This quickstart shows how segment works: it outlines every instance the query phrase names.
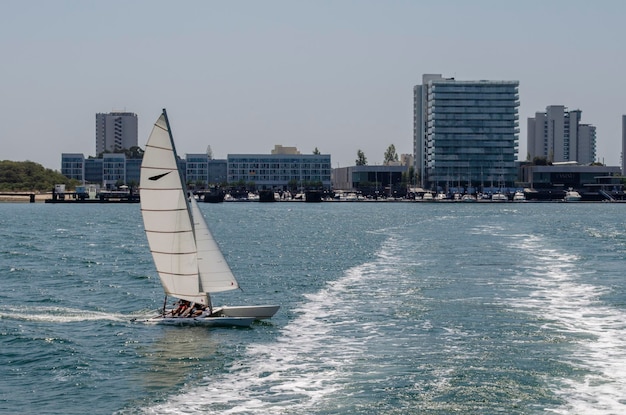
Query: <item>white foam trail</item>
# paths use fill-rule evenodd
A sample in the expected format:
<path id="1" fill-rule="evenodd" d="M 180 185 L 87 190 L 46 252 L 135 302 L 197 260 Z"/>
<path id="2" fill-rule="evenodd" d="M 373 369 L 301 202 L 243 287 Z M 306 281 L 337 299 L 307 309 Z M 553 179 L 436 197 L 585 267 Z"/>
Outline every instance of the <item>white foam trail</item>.
<path id="1" fill-rule="evenodd" d="M 64 323 L 105 320 L 112 321 L 129 321 L 131 317 L 127 315 L 84 310 L 64 307 L 45 306 L 39 307 L 6 307 L 0 307 L 0 319 L 6 319 L 39 322 Z"/>
<path id="2" fill-rule="evenodd" d="M 216 379 L 208 379 L 209 385 L 196 387 L 180 395 L 171 397 L 167 403 L 146 410 L 146 413 L 163 414 L 180 413 L 182 407 L 186 413 L 227 414 L 310 413 L 324 403 L 324 399 L 341 390 L 349 365 L 363 354 L 367 341 L 360 331 L 358 336 L 345 335 L 345 331 L 355 327 L 363 328 L 368 323 L 358 320 L 359 306 L 363 306 L 363 288 L 369 278 L 380 278 L 381 268 L 391 260 L 384 250 L 379 252 L 373 262 L 361 265 L 347 271 L 341 279 L 328 283 L 320 291 L 306 296 L 307 301 L 294 311 L 298 316 L 282 329 L 277 341 L 271 344 L 252 344 L 247 348 L 245 360 L 234 364 L 229 373 Z"/>
<path id="3" fill-rule="evenodd" d="M 626 312 L 602 304 L 599 299 L 608 289 L 580 281 L 585 276 L 578 268 L 580 259 L 575 256 L 544 247 L 540 238 L 527 235 L 518 247 L 529 252 L 534 264 L 527 267 L 529 274 L 525 280 L 515 280 L 529 285 L 534 291 L 530 299 L 521 299 L 517 306 L 549 320 L 548 327 L 568 335 L 568 339 L 576 339 L 576 348 L 572 350 L 571 356 L 564 356 L 564 360 L 570 365 L 584 370 L 587 374 L 581 377 L 559 380 L 556 393 L 562 396 L 566 403 L 565 407 L 545 410 L 561 414 L 614 414 L 626 412 L 626 401 L 624 393 L 626 389 Z"/>

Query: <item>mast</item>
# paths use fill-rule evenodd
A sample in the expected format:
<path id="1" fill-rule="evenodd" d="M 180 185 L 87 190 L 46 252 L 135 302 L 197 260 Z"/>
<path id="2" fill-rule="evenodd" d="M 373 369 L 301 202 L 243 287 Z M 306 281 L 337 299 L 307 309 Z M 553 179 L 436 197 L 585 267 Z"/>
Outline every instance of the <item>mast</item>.
<path id="1" fill-rule="evenodd" d="M 164 108 L 162 109 L 172 149 L 174 156 L 175 162 L 183 191 L 184 193 L 184 198 L 187 210 L 190 219 L 192 232 L 194 237 L 194 242 L 196 239 L 196 229 L 193 217 L 192 211 L 189 200 L 189 194 L 185 180 L 179 164 L 179 159 L 173 137 L 172 131 L 167 114 L 166 109 Z M 201 292 L 201 286 L 199 278 L 198 281 L 198 291 Z M 210 301 L 207 293 L 207 299 L 210 305 Z"/>
<path id="2" fill-rule="evenodd" d="M 176 164 L 177 169 L 181 182 L 182 187 L 185 194 L 185 200 L 188 213 L 191 218 L 192 216 L 191 207 L 188 199 L 189 195 L 186 183 L 184 180 L 184 176 L 180 168 L 180 164 L 178 162 L 179 159 L 173 137 L 172 131 L 167 114 L 166 110 L 167 109 L 163 108 L 163 113 L 166 124 L 169 137 Z M 192 229 L 195 236 L 195 224 L 191 220 Z"/>

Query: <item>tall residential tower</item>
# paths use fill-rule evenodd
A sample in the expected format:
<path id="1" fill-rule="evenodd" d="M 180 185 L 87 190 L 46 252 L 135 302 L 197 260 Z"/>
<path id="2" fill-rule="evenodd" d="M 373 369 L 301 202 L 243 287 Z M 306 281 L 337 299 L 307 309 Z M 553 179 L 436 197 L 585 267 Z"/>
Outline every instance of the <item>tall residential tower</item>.
<path id="1" fill-rule="evenodd" d="M 578 110 L 568 111 L 566 107 L 561 105 L 553 105 L 547 107 L 545 112 L 537 112 L 534 118 L 528 118 L 527 138 L 528 154 L 531 161 L 536 157 L 542 157 L 551 162 L 577 162 L 583 164 L 588 164 L 595 161 L 596 153 L 596 126 L 580 123 L 582 111 Z"/>
<path id="2" fill-rule="evenodd" d="M 121 150 L 130 148 L 138 145 L 138 120 L 136 114 L 128 112 L 113 112 L 108 114 L 102 113 L 96 114 L 96 155 L 100 155 L 106 151 L 112 153 Z"/>
<path id="3" fill-rule="evenodd" d="M 626 115 L 622 115 L 622 143 L 621 162 L 622 176 L 626 175 Z"/>
<path id="4" fill-rule="evenodd" d="M 517 177 L 516 161 L 518 146 L 518 108 L 519 104 L 518 81 L 458 81 L 453 78 L 444 78 L 438 74 L 424 74 L 421 85 L 414 86 L 414 143 L 415 167 L 422 187 L 433 188 L 450 186 L 459 183 L 470 186 L 505 185 L 512 185 Z"/>

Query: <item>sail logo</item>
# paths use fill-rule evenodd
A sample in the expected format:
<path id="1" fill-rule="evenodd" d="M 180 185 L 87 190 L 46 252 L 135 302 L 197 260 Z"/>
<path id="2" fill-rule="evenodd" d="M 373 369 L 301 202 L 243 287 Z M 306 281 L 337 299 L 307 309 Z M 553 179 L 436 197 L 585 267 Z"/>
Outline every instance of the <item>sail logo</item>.
<path id="1" fill-rule="evenodd" d="M 160 179 L 170 173 L 172 172 L 170 171 L 167 172 L 159 175 L 157 175 L 147 178 L 152 181 L 156 181 Z"/>

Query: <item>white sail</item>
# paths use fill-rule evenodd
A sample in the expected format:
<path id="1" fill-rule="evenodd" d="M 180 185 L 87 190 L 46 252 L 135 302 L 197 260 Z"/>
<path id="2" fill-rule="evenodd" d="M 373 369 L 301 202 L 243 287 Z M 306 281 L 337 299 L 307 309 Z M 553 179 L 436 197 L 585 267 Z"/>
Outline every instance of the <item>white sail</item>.
<path id="1" fill-rule="evenodd" d="M 197 250 L 185 188 L 178 169 L 176 152 L 169 128 L 165 110 L 155 124 L 147 143 L 141 167 L 140 190 L 140 201 L 146 234 L 157 271 L 166 294 L 197 303 L 207 304 L 207 296 L 200 288 Z"/>
<path id="2" fill-rule="evenodd" d="M 208 293 L 212 293 L 238 289 L 239 285 L 220 249 L 213 237 L 200 210 L 197 202 L 194 198 L 190 198 L 190 203 L 193 222 L 195 230 L 195 236 L 198 255 L 198 265 L 200 276 L 201 290 Z"/>

